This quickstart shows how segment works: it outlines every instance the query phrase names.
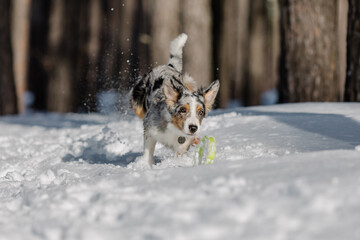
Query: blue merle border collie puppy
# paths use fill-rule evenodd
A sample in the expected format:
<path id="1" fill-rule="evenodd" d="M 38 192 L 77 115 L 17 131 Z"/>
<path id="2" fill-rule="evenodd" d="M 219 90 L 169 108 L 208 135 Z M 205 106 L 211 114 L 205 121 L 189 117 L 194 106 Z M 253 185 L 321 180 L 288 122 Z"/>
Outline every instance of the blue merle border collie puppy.
<path id="1" fill-rule="evenodd" d="M 177 156 L 186 153 L 190 145 L 198 144 L 199 138 L 198 136 L 203 118 L 206 117 L 212 107 L 219 89 L 220 85 L 218 80 L 211 83 L 209 87 L 205 88 L 197 88 L 196 84 L 192 78 L 187 74 L 182 74 L 183 65 L 182 61 L 183 53 L 183 48 L 187 40 L 187 35 L 183 33 L 171 42 L 170 47 L 170 59 L 168 65 L 162 65 L 153 69 L 147 74 L 138 79 L 130 93 L 130 103 L 137 116 L 144 120 L 144 148 L 143 159 L 150 167 L 154 164 L 154 160 L 153 156 L 156 143 L 159 142 L 171 148 L 175 151 Z"/>

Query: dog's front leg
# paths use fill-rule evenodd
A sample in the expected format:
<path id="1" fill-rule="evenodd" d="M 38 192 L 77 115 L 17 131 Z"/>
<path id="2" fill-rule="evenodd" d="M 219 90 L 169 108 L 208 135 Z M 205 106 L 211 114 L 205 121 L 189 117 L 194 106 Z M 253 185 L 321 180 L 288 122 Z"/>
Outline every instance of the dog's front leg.
<path id="1" fill-rule="evenodd" d="M 150 136 L 145 133 L 144 136 L 144 150 L 143 161 L 149 165 L 150 167 L 151 168 L 154 163 L 154 159 L 153 154 L 154 156 L 154 151 L 156 143 L 156 140 L 154 139 Z"/>
<path id="2" fill-rule="evenodd" d="M 181 156 L 189 150 L 190 145 L 193 146 L 197 145 L 200 139 L 200 138 L 196 136 L 196 137 L 186 139 L 186 140 L 183 144 L 179 144 L 178 148 L 176 152 L 176 157 Z"/>

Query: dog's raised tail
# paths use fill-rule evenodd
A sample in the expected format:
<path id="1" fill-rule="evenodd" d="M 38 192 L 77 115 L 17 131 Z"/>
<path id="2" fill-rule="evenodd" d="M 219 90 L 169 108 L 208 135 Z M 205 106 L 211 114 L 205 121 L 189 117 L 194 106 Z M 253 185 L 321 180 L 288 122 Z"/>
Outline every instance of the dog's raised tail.
<path id="1" fill-rule="evenodd" d="M 182 72 L 183 64 L 182 57 L 183 59 L 183 48 L 187 40 L 188 36 L 184 33 L 181 34 L 171 42 L 170 47 L 170 59 L 168 65 L 174 67 L 178 72 Z"/>

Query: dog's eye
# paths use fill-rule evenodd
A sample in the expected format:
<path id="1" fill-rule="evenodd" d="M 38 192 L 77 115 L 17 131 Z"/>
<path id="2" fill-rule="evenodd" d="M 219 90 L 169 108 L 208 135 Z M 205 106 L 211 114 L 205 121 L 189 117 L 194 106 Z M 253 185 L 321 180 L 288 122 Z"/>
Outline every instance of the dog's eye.
<path id="1" fill-rule="evenodd" d="M 200 116 L 204 116 L 204 111 L 202 109 L 198 111 L 198 115 Z"/>
<path id="2" fill-rule="evenodd" d="M 180 113 L 186 113 L 187 111 L 188 110 L 184 107 L 181 107 L 179 110 Z"/>

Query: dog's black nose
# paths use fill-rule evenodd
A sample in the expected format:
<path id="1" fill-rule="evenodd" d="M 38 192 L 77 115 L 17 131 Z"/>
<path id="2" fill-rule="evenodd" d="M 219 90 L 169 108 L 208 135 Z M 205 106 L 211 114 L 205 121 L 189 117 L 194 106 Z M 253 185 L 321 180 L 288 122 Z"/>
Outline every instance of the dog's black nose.
<path id="1" fill-rule="evenodd" d="M 191 133 L 195 133 L 197 131 L 198 127 L 195 125 L 189 125 L 189 129 Z"/>

